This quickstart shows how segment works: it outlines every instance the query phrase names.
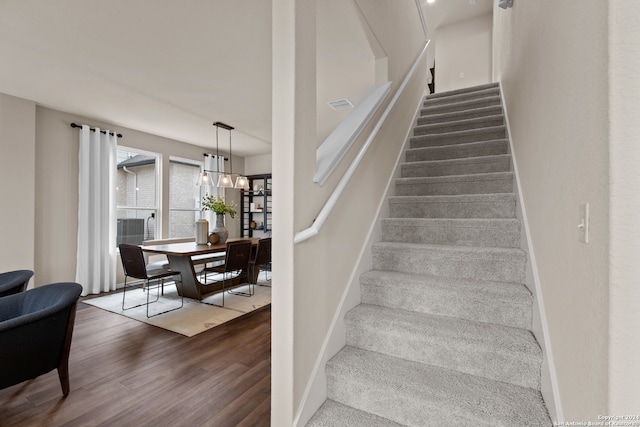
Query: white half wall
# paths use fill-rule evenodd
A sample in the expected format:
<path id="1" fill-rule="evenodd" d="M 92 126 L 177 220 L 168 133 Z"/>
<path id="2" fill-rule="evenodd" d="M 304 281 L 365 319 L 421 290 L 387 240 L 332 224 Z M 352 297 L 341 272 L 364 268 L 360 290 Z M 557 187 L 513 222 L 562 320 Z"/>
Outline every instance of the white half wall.
<path id="1" fill-rule="evenodd" d="M 352 110 L 348 109 L 335 111 L 328 105 L 329 101 L 348 98 L 354 105 L 360 102 L 369 89 L 375 84 L 375 70 L 376 64 L 374 54 L 364 30 L 359 11 L 353 0 L 324 0 L 316 2 L 316 60 L 317 132 L 317 143 L 319 144 L 327 138 L 336 127 Z"/>

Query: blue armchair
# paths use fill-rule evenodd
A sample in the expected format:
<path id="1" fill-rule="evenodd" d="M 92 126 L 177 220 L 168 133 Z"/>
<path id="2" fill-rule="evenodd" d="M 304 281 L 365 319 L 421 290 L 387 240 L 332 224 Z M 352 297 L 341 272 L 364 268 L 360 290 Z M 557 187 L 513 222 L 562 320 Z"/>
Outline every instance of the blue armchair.
<path id="1" fill-rule="evenodd" d="M 2 273 L 0 273 L 0 297 L 18 293 L 26 290 L 27 285 L 34 273 L 30 270 L 18 270 Z"/>
<path id="2" fill-rule="evenodd" d="M 83 287 L 76 283 L 56 283 L 0 298 L 0 389 L 8 387 L 36 377 L 57 369 L 63 393 L 65 397 L 69 392 L 69 379 L 68 362 L 77 302 Z"/>

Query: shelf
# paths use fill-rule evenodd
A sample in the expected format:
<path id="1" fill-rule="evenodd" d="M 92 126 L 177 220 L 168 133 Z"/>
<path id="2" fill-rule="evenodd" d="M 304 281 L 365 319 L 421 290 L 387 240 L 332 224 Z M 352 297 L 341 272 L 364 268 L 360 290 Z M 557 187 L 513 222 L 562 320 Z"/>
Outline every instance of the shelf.
<path id="1" fill-rule="evenodd" d="M 242 190 L 241 195 L 240 211 L 241 233 L 242 237 L 260 237 L 263 233 L 267 233 L 271 231 L 272 223 L 272 178 L 271 174 L 260 174 L 247 176 L 251 190 Z M 255 228 L 250 228 L 250 222 L 257 223 Z M 263 189 L 255 192 L 254 188 L 259 186 Z M 261 207 L 261 210 L 256 209 L 257 205 Z"/>

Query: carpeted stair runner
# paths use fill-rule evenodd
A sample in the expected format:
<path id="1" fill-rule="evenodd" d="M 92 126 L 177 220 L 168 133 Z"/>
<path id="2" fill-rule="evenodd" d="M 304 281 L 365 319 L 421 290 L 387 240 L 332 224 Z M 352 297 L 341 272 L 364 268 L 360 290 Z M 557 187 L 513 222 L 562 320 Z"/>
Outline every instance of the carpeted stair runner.
<path id="1" fill-rule="evenodd" d="M 498 84 L 489 84 L 426 97 L 396 183 L 396 195 L 389 199 L 390 217 L 382 220 L 382 241 L 371 245 L 374 269 L 360 276 L 362 303 L 345 315 L 348 345 L 328 362 L 326 368 L 328 399 L 307 426 L 551 426 L 550 420 L 540 392 L 541 351 L 531 331 L 533 296 L 525 285 L 526 252 L 521 249 L 520 223 L 516 216 L 516 195 Z"/>

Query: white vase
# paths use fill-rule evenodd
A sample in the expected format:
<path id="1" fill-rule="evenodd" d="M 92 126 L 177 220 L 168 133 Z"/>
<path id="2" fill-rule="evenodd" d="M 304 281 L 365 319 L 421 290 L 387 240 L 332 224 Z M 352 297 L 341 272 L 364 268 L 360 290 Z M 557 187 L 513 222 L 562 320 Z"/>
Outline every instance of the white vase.
<path id="1" fill-rule="evenodd" d="M 219 239 L 218 243 L 222 244 L 226 243 L 228 236 L 228 231 L 225 225 L 224 214 L 216 214 L 216 222 L 215 226 L 212 231 L 213 232 L 219 235 Z"/>
<path id="2" fill-rule="evenodd" d="M 201 219 L 196 222 L 196 244 L 199 245 L 208 244 L 208 232 L 209 224 L 206 219 Z"/>

